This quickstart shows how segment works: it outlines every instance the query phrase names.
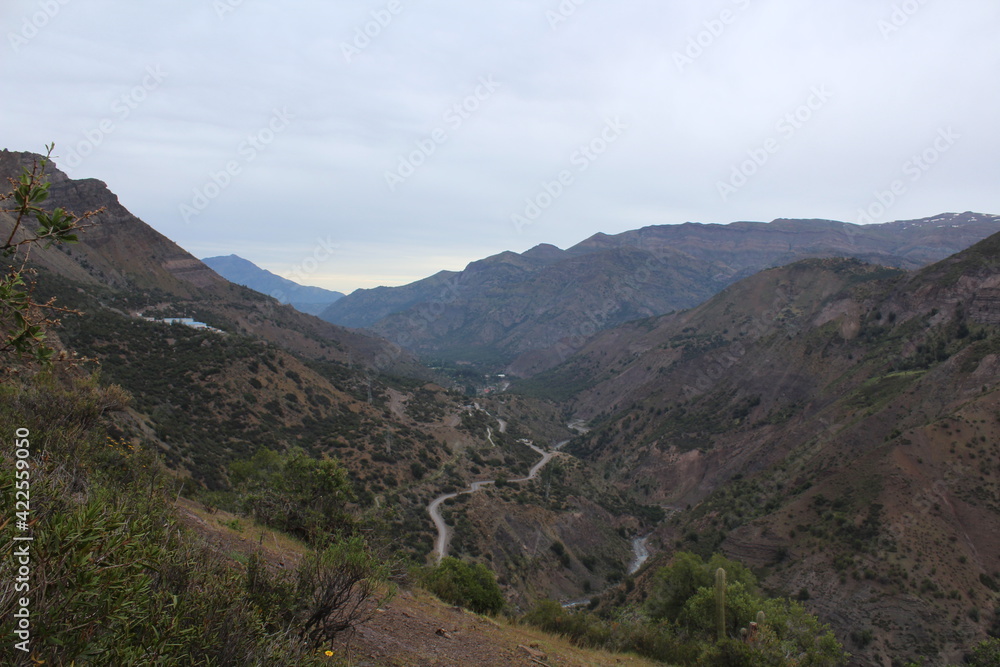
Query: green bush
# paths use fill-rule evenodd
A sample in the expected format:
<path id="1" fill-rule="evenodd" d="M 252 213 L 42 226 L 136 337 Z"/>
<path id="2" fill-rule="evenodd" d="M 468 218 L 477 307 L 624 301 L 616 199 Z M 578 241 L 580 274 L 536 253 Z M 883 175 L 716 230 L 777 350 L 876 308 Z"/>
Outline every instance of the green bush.
<path id="1" fill-rule="evenodd" d="M 993 638 L 978 645 L 966 659 L 966 663 L 971 667 L 1000 667 L 1000 639 Z"/>
<path id="2" fill-rule="evenodd" d="M 587 612 L 571 610 L 551 601 L 542 602 L 522 619 L 546 631 L 565 635 L 579 645 L 632 652 L 678 665 L 722 665 L 763 667 L 787 664 L 786 656 L 798 655 L 798 665 L 816 667 L 834 667 L 845 664 L 847 657 L 831 632 L 797 602 L 781 599 L 766 599 L 759 594 L 755 577 L 745 566 L 716 554 L 706 562 L 694 553 L 679 552 L 670 565 L 655 573 L 651 592 L 645 606 L 646 617 L 629 610 L 620 610 L 614 620 L 608 620 Z M 726 570 L 724 639 L 717 639 L 715 573 L 720 568 Z M 742 629 L 757 621 L 760 611 L 766 620 L 758 630 L 752 642 L 742 642 Z"/>
<path id="3" fill-rule="evenodd" d="M 447 557 L 423 576 L 421 582 L 424 588 L 446 602 L 464 607 L 478 613 L 487 614 L 497 614 L 504 608 L 505 602 L 501 591 L 493 573 L 481 563 L 469 564 L 452 557 Z"/>
<path id="4" fill-rule="evenodd" d="M 753 574 L 743 565 L 717 554 L 706 562 L 695 554 L 688 552 L 677 552 L 671 564 L 658 570 L 655 574 L 651 593 L 646 603 L 646 612 L 655 620 L 677 620 L 688 601 L 699 589 L 714 586 L 716 570 L 721 567 L 726 570 L 727 580 L 730 584 L 740 584 L 748 588 L 756 588 L 757 582 Z"/>
<path id="5" fill-rule="evenodd" d="M 348 529 L 352 522 L 345 505 L 355 498 L 346 471 L 336 459 L 314 459 L 299 448 L 293 448 L 285 454 L 264 448 L 250 459 L 232 462 L 229 467 L 230 482 L 238 497 L 242 510 L 264 524 L 299 537 L 313 544 L 320 544 L 328 535 L 341 533 Z"/>

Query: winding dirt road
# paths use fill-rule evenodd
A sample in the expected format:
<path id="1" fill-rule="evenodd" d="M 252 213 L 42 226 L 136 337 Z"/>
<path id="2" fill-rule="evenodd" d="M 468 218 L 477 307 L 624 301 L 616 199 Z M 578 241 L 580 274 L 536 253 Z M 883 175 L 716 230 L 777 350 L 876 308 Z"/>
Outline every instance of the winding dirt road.
<path id="1" fill-rule="evenodd" d="M 438 533 L 434 551 L 436 562 L 440 562 L 446 556 L 451 535 L 451 530 L 441 515 L 441 507 L 443 503 L 460 495 L 475 493 L 479 491 L 484 487 L 495 483 L 495 480 L 475 481 L 466 490 L 444 494 L 434 499 L 428 506 L 428 511 L 434 523 Z M 533 444 L 527 445 L 543 457 L 530 470 L 527 476 L 519 479 L 509 480 L 509 483 L 522 483 L 535 479 L 541 471 L 558 453 L 559 449 L 570 441 L 566 440 L 559 443 L 551 450 L 547 451 Z"/>

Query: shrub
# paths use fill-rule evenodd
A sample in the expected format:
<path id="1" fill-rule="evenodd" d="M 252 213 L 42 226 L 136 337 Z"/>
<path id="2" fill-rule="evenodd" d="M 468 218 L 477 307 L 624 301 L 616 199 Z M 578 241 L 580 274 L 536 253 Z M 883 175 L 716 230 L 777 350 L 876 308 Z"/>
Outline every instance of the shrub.
<path id="1" fill-rule="evenodd" d="M 756 587 L 756 578 L 745 566 L 718 555 L 713 556 L 707 563 L 695 554 L 688 552 L 677 552 L 671 564 L 656 572 L 651 593 L 646 604 L 646 611 L 655 620 L 676 620 L 687 602 L 700 588 L 713 586 L 717 569 L 721 567 L 726 570 L 728 582 L 732 584 L 739 583 L 749 588 Z"/>
<path id="2" fill-rule="evenodd" d="M 966 659 L 966 663 L 971 667 L 1000 667 L 1000 639 L 994 638 L 979 644 Z"/>
<path id="3" fill-rule="evenodd" d="M 452 557 L 447 557 L 422 577 L 422 584 L 424 588 L 446 602 L 467 608 L 478 613 L 489 614 L 499 613 L 505 606 L 504 598 L 492 571 L 480 563 L 469 564 Z"/>
<path id="4" fill-rule="evenodd" d="M 353 537 L 336 542 L 321 552 L 310 552 L 298 569 L 297 595 L 304 602 L 299 612 L 301 628 L 300 633 L 314 648 L 330 641 L 337 635 L 369 619 L 377 607 L 390 599 L 394 591 L 388 584 L 390 566 L 370 550 L 363 538 Z"/>
<path id="5" fill-rule="evenodd" d="M 298 447 L 286 453 L 280 453 L 264 448 L 250 459 L 232 462 L 229 467 L 231 485 L 240 496 L 242 509 L 262 523 L 304 539 L 315 545 L 328 535 L 342 532 L 350 527 L 351 521 L 345 506 L 354 496 L 346 471 L 336 459 L 314 459 Z"/>

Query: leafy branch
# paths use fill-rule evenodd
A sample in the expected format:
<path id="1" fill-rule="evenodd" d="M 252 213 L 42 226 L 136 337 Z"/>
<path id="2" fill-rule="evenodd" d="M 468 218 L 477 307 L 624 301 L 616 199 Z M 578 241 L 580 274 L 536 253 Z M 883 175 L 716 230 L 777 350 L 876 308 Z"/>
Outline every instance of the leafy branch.
<path id="1" fill-rule="evenodd" d="M 78 232 L 93 225 L 86 221 L 102 212 L 104 208 L 78 215 L 59 207 L 47 211 L 43 206 L 49 197 L 51 184 L 44 172 L 51 159 L 54 144 L 48 144 L 45 156 L 40 160 L 35 160 L 31 169 L 23 168 L 19 179 L 8 178 L 12 190 L 0 194 L 0 203 L 13 200 L 13 208 L 0 208 L 0 214 L 11 214 L 14 224 L 0 248 L 0 255 L 6 265 L 0 278 L 0 358 L 5 359 L 11 357 L 31 359 L 45 365 L 51 364 L 55 351 L 45 344 L 46 330 L 60 323 L 52 314 L 79 314 L 73 310 L 56 306 L 54 298 L 42 303 L 34 300 L 34 282 L 27 277 L 35 273 L 27 267 L 31 251 L 36 245 L 48 249 L 54 244 L 70 244 L 78 242 Z M 29 231 L 26 222 L 33 219 L 38 227 L 33 231 Z M 0 370 L 0 374 L 11 372 L 12 368 L 6 364 Z"/>

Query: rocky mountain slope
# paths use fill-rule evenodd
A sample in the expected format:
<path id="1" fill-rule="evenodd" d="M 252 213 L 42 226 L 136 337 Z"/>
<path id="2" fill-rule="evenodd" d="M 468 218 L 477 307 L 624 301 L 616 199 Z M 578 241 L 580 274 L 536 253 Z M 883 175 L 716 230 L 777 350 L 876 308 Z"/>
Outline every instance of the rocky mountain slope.
<path id="1" fill-rule="evenodd" d="M 567 447 L 640 501 L 661 504 L 676 512 L 654 537 L 662 549 L 721 550 L 757 567 L 772 590 L 798 597 L 836 629 L 860 665 L 887 665 L 924 656 L 934 664 L 961 661 L 961 649 L 1000 627 L 997 611 L 1000 588 L 1000 315 L 1000 234 L 943 261 L 911 274 L 844 259 L 808 260 L 757 274 L 730 287 L 696 309 L 631 323 L 597 335 L 565 363 L 521 385 L 522 392 L 561 399 L 567 411 L 590 422 L 593 430 Z"/>
<path id="2" fill-rule="evenodd" d="M 267 448 L 280 451 L 299 447 L 312 457 L 337 457 L 348 471 L 359 507 L 375 507 L 396 549 L 416 563 L 431 559 L 435 530 L 426 506 L 438 495 L 466 487 L 475 480 L 524 477 L 539 456 L 523 440 L 547 446 L 557 437 L 569 438 L 554 409 L 538 401 L 513 401 L 503 429 L 490 402 L 475 408 L 469 398 L 433 382 L 435 376 L 401 348 L 375 336 L 327 323 L 225 279 L 124 209 L 102 182 L 72 180 L 53 170 L 50 203 L 78 212 L 106 208 L 78 244 L 33 252 L 37 299 L 56 298 L 59 305 L 79 310 L 82 315 L 66 315 L 50 333 L 65 349 L 88 359 L 82 366 L 99 372 L 103 381 L 119 384 L 133 396 L 121 435 L 137 433 L 156 450 L 179 480 L 184 495 L 206 497 L 228 487 L 228 465 Z M 509 600 L 526 604 L 535 596 L 580 596 L 586 582 L 566 577 L 560 559 L 524 557 L 525 540 L 545 550 L 553 540 L 564 540 L 573 568 L 591 562 L 588 580 L 596 589 L 621 570 L 628 557 L 628 540 L 615 530 L 630 518 L 618 491 L 606 488 L 591 498 L 559 492 L 560 502 L 539 512 L 527 494 L 539 494 L 539 484 L 501 490 L 505 541 L 494 551 L 492 541 L 501 530 L 482 527 L 494 518 L 448 508 L 449 524 L 454 527 L 453 554 L 485 560 L 492 551 Z M 610 543 L 576 543 L 571 519 L 580 504 L 606 508 L 587 520 L 588 530 L 608 535 Z M 39 156 L 0 152 L 0 177 L 15 175 Z M 164 318 L 192 318 L 217 330 L 165 322 Z M 10 217 L 0 214 L 0 232 L 11 229 Z M 614 563 L 595 554 L 619 554 Z"/>
<path id="3" fill-rule="evenodd" d="M 776 220 L 770 223 L 740 222 L 727 225 L 691 223 L 655 226 L 611 236 L 600 233 L 566 250 L 543 244 L 521 254 L 506 252 L 471 264 L 462 272 L 443 272 L 403 287 L 359 290 L 330 306 L 320 317 L 347 326 L 368 328 L 426 357 L 488 363 L 525 377 L 563 361 L 591 334 L 624 322 L 695 306 L 731 284 L 758 271 L 810 257 L 847 257 L 910 270 L 948 256 L 1000 230 L 1000 217 L 967 213 L 945 214 L 928 219 L 862 226 L 825 220 Z"/>
<path id="4" fill-rule="evenodd" d="M 95 179 L 72 180 L 50 164 L 47 172 L 52 183 L 49 202 L 77 213 L 104 208 L 104 212 L 92 219 L 94 226 L 83 233 L 79 244 L 55 247 L 56 252 L 34 253 L 33 265 L 75 283 L 88 292 L 120 296 L 119 309 L 129 315 L 140 313 L 153 317 L 196 315 L 226 330 L 254 335 L 315 359 L 342 362 L 349 361 L 387 371 L 409 374 L 420 373 L 421 366 L 408 354 L 384 340 L 330 324 L 286 306 L 271 298 L 225 280 L 202 262 L 126 210 L 103 182 Z M 0 150 L 0 181 L 5 185 L 42 156 Z M 11 229 L 12 219 L 0 213 L 0 231 Z"/>
<path id="5" fill-rule="evenodd" d="M 283 303 L 289 304 L 301 312 L 317 315 L 330 305 L 344 296 L 342 293 L 311 286 L 304 286 L 259 267 L 250 261 L 235 255 L 202 258 L 204 263 L 229 281 L 249 288 L 274 298 Z"/>
<path id="6" fill-rule="evenodd" d="M 314 456 L 337 455 L 350 470 L 360 498 L 369 501 L 401 484 L 416 486 L 429 498 L 439 488 L 411 470 L 411 463 L 429 471 L 452 456 L 451 449 L 478 442 L 478 437 L 459 431 L 462 401 L 440 388 L 422 389 L 432 374 L 402 349 L 374 336 L 329 324 L 225 279 L 127 211 L 103 183 L 95 180 L 73 181 L 50 166 L 51 204 L 77 212 L 104 209 L 77 244 L 35 250 L 30 265 L 36 272 L 36 299 L 56 298 L 59 306 L 79 310 L 82 315 L 63 315 L 61 325 L 49 333 L 62 347 L 86 359 L 85 368 L 99 370 L 105 381 L 121 384 L 133 397 L 128 430 L 142 433 L 193 494 L 200 488 L 225 488 L 227 465 L 267 447 L 278 450 L 299 446 Z M 392 521 L 404 544 L 419 557 L 431 550 L 433 527 L 426 519 L 421 499 L 415 494 Z M 392 419 L 387 410 L 391 374 L 406 376 L 396 381 L 420 419 Z M 40 156 L 0 151 L 0 178 L 16 175 Z M 165 322 L 164 318 L 188 318 L 206 323 L 216 331 Z M 12 218 L 0 213 L 0 231 L 12 229 Z"/>

